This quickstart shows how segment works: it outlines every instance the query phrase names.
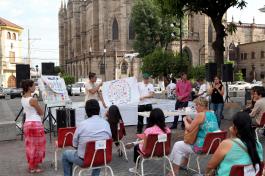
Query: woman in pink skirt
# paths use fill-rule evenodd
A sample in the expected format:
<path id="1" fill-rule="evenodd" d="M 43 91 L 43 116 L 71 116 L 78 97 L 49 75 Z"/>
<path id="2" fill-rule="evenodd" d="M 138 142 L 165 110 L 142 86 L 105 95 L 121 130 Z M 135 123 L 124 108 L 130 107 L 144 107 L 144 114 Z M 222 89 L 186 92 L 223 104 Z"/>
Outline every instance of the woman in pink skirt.
<path id="1" fill-rule="evenodd" d="M 26 119 L 23 128 L 24 128 L 25 146 L 26 152 L 26 156 L 28 163 L 28 168 L 30 173 L 38 173 L 42 172 L 42 168 L 41 170 L 38 165 L 43 162 L 43 161 L 45 157 L 45 150 L 46 140 L 43 126 L 41 116 L 43 116 L 43 111 L 42 109 L 38 103 L 37 99 L 33 98 L 31 95 L 35 90 L 35 86 L 33 81 L 31 80 L 23 80 L 21 85 L 23 89 L 23 95 L 21 101 L 22 105 L 24 109 L 24 113 L 26 114 Z"/>

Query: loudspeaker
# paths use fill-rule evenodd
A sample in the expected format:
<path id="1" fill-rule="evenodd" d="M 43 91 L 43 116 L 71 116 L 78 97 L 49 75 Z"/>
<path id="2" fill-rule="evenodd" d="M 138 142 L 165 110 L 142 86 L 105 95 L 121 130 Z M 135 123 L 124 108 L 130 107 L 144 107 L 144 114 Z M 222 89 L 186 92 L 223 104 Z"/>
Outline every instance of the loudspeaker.
<path id="1" fill-rule="evenodd" d="M 231 64 L 223 64 L 222 67 L 222 81 L 225 82 L 232 82 L 233 80 L 233 65 Z"/>
<path id="2" fill-rule="evenodd" d="M 56 112 L 57 128 L 57 129 L 60 128 L 71 127 L 75 127 L 75 111 L 74 109 L 70 109 L 64 108 L 62 109 L 57 109 Z"/>
<path id="3" fill-rule="evenodd" d="M 205 75 L 206 81 L 211 82 L 215 81 L 214 80 L 214 77 L 217 76 L 217 64 L 215 63 L 206 63 L 205 68 Z"/>
<path id="4" fill-rule="evenodd" d="M 55 75 L 54 67 L 54 63 L 42 63 L 42 75 Z"/>
<path id="5" fill-rule="evenodd" d="M 17 88 L 21 88 L 21 81 L 26 79 L 30 79 L 30 65 L 28 64 L 16 64 L 16 86 Z"/>

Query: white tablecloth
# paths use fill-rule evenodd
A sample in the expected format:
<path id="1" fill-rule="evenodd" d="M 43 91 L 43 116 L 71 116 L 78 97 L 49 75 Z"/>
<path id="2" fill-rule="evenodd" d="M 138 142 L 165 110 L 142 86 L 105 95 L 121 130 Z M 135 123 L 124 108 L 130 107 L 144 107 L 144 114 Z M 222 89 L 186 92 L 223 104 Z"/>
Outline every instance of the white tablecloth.
<path id="1" fill-rule="evenodd" d="M 127 126 L 130 125 L 137 125 L 138 117 L 138 105 L 118 105 L 122 117 L 125 125 Z M 174 111 L 175 109 L 175 100 L 159 99 L 153 99 L 153 108 L 159 108 L 166 111 Z M 75 109 L 76 126 L 83 120 L 85 119 L 86 115 L 84 106 L 84 102 L 73 102 L 72 104 L 72 108 Z M 100 104 L 101 107 L 100 114 L 102 117 L 106 117 L 105 116 L 106 109 Z M 174 117 L 172 116 L 170 116 L 166 118 L 166 122 L 172 122 L 174 121 Z M 53 108 L 52 112 L 54 116 L 55 117 L 56 117 L 55 108 Z M 192 106 L 192 104 L 189 104 L 189 106 Z M 145 122 L 146 124 L 146 119 Z"/>

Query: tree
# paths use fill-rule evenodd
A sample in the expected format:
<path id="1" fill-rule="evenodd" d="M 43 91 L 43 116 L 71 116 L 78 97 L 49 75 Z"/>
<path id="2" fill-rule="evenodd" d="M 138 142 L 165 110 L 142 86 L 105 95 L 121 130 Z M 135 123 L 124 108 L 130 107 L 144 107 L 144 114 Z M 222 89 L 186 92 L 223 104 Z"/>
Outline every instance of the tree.
<path id="1" fill-rule="evenodd" d="M 239 72 L 235 73 L 235 81 L 244 81 L 243 73 L 241 71 L 237 71 Z"/>
<path id="2" fill-rule="evenodd" d="M 158 47 L 167 48 L 168 44 L 173 40 L 171 33 L 174 32 L 174 28 L 170 27 L 171 23 L 175 22 L 176 19 L 171 16 L 172 15 L 163 14 L 160 8 L 157 3 L 154 3 L 154 0 L 136 0 L 132 9 L 132 22 L 136 33 L 136 37 L 134 42 L 133 47 L 135 51 L 139 52 L 141 58 L 142 57 L 147 55 L 151 53 Z"/>
<path id="3" fill-rule="evenodd" d="M 200 79 L 204 79 L 205 77 L 205 65 L 201 65 L 193 67 L 189 70 L 188 76 L 190 77 L 188 78 L 192 78 L 196 80 Z"/>
<path id="4" fill-rule="evenodd" d="M 162 77 L 166 77 L 168 78 L 171 73 L 173 77 L 178 76 L 180 72 L 186 72 L 191 69 L 189 69 L 190 64 L 189 64 L 188 60 L 184 58 L 180 58 L 180 56 L 179 55 L 175 55 L 170 51 L 165 51 L 164 49 L 158 48 L 154 50 L 154 51 L 143 58 L 142 72 L 145 72 L 151 74 L 153 78 Z"/>
<path id="5" fill-rule="evenodd" d="M 221 70 L 221 66 L 224 62 L 224 53 L 225 49 L 224 44 L 224 39 L 227 35 L 227 32 L 229 32 L 229 30 L 227 31 L 223 23 L 223 17 L 224 15 L 230 7 L 236 7 L 241 9 L 245 7 L 247 3 L 246 2 L 245 0 L 156 0 L 157 3 L 161 5 L 162 9 L 162 11 L 166 14 L 170 14 L 174 16 L 176 15 L 180 17 L 183 17 L 184 13 L 188 11 L 188 12 L 201 13 L 206 14 L 211 20 L 213 24 L 214 28 L 216 32 L 216 38 L 212 45 L 213 48 L 215 53 L 215 62 L 217 63 L 218 71 L 219 74 Z M 230 29 L 231 32 L 234 29 Z"/>
<path id="6" fill-rule="evenodd" d="M 60 66 L 55 66 L 54 69 L 55 74 L 58 75 L 59 73 L 64 74 L 64 69 Z"/>
<path id="7" fill-rule="evenodd" d="M 68 85 L 73 84 L 75 80 L 73 76 L 67 74 L 63 74 L 65 75 L 62 75 L 62 77 L 64 80 L 66 85 Z"/>

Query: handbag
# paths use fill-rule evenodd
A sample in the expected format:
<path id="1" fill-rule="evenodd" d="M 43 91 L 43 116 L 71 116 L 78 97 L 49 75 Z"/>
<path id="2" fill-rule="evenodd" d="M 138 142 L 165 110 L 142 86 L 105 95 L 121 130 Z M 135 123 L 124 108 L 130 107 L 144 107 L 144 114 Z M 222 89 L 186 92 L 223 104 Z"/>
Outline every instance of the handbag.
<path id="1" fill-rule="evenodd" d="M 184 135 L 184 142 L 187 144 L 191 144 L 191 145 L 195 143 L 199 129 L 199 126 L 196 127 L 190 131 L 185 130 Z"/>
<path id="2" fill-rule="evenodd" d="M 185 130 L 184 137 L 184 142 L 187 144 L 194 144 L 196 140 L 198 131 L 199 131 L 199 127 L 200 126 L 196 127 L 190 131 Z"/>

